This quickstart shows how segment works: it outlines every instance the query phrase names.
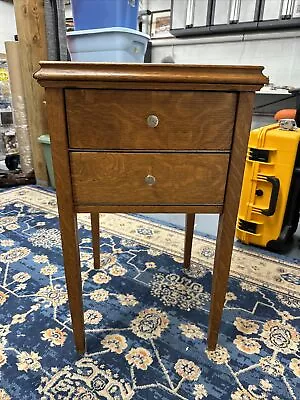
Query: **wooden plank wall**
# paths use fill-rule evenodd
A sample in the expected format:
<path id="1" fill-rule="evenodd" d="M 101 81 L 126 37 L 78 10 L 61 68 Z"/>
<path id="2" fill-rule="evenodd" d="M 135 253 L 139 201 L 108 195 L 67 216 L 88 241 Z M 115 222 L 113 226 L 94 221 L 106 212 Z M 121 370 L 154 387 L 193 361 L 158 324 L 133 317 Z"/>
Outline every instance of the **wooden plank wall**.
<path id="1" fill-rule="evenodd" d="M 44 90 L 33 78 L 33 74 L 39 67 L 39 60 L 47 60 L 47 49 L 45 29 L 44 1 L 40 0 L 16 0 L 14 4 L 17 29 L 20 46 L 20 60 L 23 78 L 25 96 L 33 159 L 33 163 L 36 179 L 38 184 L 44 186 L 48 184 L 48 177 L 42 147 L 38 142 L 37 138 L 41 135 L 47 133 L 46 113 L 44 99 L 45 95 Z"/>

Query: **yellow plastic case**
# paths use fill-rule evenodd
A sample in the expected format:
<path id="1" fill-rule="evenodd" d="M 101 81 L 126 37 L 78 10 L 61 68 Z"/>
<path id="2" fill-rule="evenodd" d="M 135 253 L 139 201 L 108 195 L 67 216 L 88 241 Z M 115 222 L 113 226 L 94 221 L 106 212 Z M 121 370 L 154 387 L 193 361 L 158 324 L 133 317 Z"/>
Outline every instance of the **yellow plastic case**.
<path id="1" fill-rule="evenodd" d="M 296 128 L 292 130 L 287 130 L 280 127 L 285 125 L 278 123 L 253 130 L 250 134 L 249 142 L 238 215 L 236 234 L 238 239 L 247 244 L 252 244 L 264 247 L 268 247 L 268 243 L 275 241 L 279 238 L 283 225 L 298 148 L 300 137 L 300 129 Z"/>

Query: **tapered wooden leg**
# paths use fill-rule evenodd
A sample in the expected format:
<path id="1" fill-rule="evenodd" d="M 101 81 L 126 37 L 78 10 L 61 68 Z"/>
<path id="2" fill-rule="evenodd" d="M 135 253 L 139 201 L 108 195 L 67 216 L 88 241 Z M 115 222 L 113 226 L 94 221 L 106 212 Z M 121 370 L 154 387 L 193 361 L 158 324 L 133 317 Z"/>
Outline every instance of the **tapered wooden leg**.
<path id="1" fill-rule="evenodd" d="M 240 194 L 242 184 L 244 167 L 247 149 L 248 138 L 250 129 L 251 113 L 254 97 L 252 93 L 243 93 L 239 95 L 237 111 L 237 116 L 230 160 L 223 212 L 220 217 L 216 247 L 211 296 L 211 303 L 208 332 L 208 350 L 215 350 L 217 343 L 227 288 L 231 261 L 232 252 Z"/>
<path id="2" fill-rule="evenodd" d="M 73 215 L 73 218 L 69 218 L 69 215 L 60 212 L 60 227 L 62 239 L 64 261 L 64 265 L 68 297 L 73 329 L 74 338 L 76 349 L 80 354 L 84 354 L 86 347 L 85 343 L 84 320 L 82 294 L 82 287 L 81 274 L 79 250 L 78 240 L 77 221 L 76 214 Z"/>
<path id="3" fill-rule="evenodd" d="M 85 344 L 84 321 L 82 294 L 82 288 L 79 251 L 77 221 L 76 213 L 74 209 L 74 205 L 71 181 L 71 174 L 69 164 L 68 141 L 64 110 L 65 109 L 64 94 L 62 89 L 52 88 L 47 91 L 46 95 L 48 115 L 48 120 L 51 137 L 51 143 L 55 149 L 52 153 L 56 185 L 56 190 L 60 220 L 60 226 L 67 290 L 75 343 L 77 351 L 82 354 L 85 352 Z"/>
<path id="4" fill-rule="evenodd" d="M 195 214 L 186 214 L 186 219 L 185 236 L 184 257 L 184 266 L 185 270 L 190 268 L 190 264 L 192 247 L 193 236 L 194 230 Z"/>
<path id="5" fill-rule="evenodd" d="M 208 337 L 208 350 L 215 350 L 217 344 L 219 331 L 222 318 L 222 314 L 227 290 L 228 279 L 230 270 L 231 259 L 235 229 L 235 221 L 232 225 L 231 216 L 225 213 L 220 216 L 217 242 L 213 274 L 213 278 L 211 296 L 211 303 L 209 324 Z"/>
<path id="6" fill-rule="evenodd" d="M 100 230 L 99 221 L 99 214 L 97 213 L 91 213 L 91 218 L 92 238 L 93 255 L 94 259 L 94 268 L 99 270 L 100 266 L 100 233 L 99 228 Z"/>

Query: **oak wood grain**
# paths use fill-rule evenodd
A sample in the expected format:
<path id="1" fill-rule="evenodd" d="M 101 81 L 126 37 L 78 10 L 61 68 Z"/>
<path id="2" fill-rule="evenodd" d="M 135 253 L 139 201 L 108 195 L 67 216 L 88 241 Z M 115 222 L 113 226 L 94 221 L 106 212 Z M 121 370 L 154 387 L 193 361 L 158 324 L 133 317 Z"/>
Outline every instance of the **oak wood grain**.
<path id="1" fill-rule="evenodd" d="M 70 148 L 103 149 L 172 149 L 227 150 L 231 148 L 231 142 L 236 106 L 236 93 L 219 93 L 217 97 L 213 92 L 178 91 L 92 90 L 66 90 L 66 103 Z M 151 115 L 155 115 L 158 119 L 158 125 L 154 127 L 148 127 L 147 118 Z M 82 124 L 83 120 L 87 122 L 84 127 L 84 134 Z"/>
<path id="2" fill-rule="evenodd" d="M 240 93 L 233 142 L 232 152 L 229 167 L 224 206 L 223 211 L 220 217 L 218 230 L 213 275 L 213 280 L 211 294 L 211 301 L 208 336 L 208 350 L 214 350 L 217 343 L 228 282 L 236 222 L 243 176 L 249 134 L 250 130 L 252 109 L 254 98 L 254 93 Z"/>
<path id="3" fill-rule="evenodd" d="M 199 205 L 157 205 L 159 204 L 151 205 L 117 205 L 109 204 L 111 205 L 83 204 L 75 205 L 74 205 L 76 212 L 81 213 L 91 213 L 95 212 L 102 213 L 191 213 L 218 214 L 222 213 L 223 205 L 207 205 L 203 204 Z"/>
<path id="4" fill-rule="evenodd" d="M 211 85 L 216 84 L 233 84 L 244 85 L 244 90 L 257 90 L 269 80 L 261 73 L 264 67 L 258 66 L 235 66 L 213 65 L 173 64 L 126 64 L 110 63 L 50 62 L 40 62 L 41 69 L 35 73 L 35 77 L 41 84 L 46 86 L 48 81 L 60 81 L 63 88 L 63 81 L 73 81 L 77 83 L 81 81 L 91 81 L 95 82 L 99 81 L 118 82 L 148 82 L 152 84 L 159 82 L 166 83 L 170 82 L 173 84 L 180 82 L 189 83 L 206 83 Z"/>
<path id="5" fill-rule="evenodd" d="M 223 203 L 229 155 L 225 154 L 212 154 L 148 153 L 144 154 L 138 153 L 100 153 L 70 152 L 70 159 L 74 198 L 76 204 L 103 204 L 152 205 L 159 204 L 163 205 L 198 204 L 219 204 Z M 154 184 L 150 185 L 144 182 L 147 176 L 152 176 L 156 179 Z"/>
<path id="6" fill-rule="evenodd" d="M 75 342 L 76 348 L 79 353 L 84 353 L 85 349 L 84 321 L 83 316 L 82 290 L 78 238 L 76 213 L 73 206 L 73 199 L 69 160 L 67 147 L 68 145 L 65 120 L 64 97 L 63 90 L 59 89 L 48 89 L 46 93 L 48 121 L 51 138 L 52 154 L 56 186 L 56 192 L 57 196 L 60 221 L 60 227 L 64 260 L 64 265 L 68 295 L 70 309 Z"/>
<path id="7" fill-rule="evenodd" d="M 110 81 L 74 81 L 65 79 L 67 80 L 62 81 L 40 80 L 39 82 L 41 86 L 50 87 L 56 87 L 72 89 L 114 89 L 118 90 L 122 89 L 137 90 L 176 90 L 180 91 L 193 90 L 195 91 L 228 92 L 252 91 L 257 90 L 262 86 L 254 85 L 249 85 L 234 83 L 216 83 L 212 85 L 208 83 L 186 82 L 159 82 L 137 81 L 132 82 L 126 81 L 122 82 Z"/>

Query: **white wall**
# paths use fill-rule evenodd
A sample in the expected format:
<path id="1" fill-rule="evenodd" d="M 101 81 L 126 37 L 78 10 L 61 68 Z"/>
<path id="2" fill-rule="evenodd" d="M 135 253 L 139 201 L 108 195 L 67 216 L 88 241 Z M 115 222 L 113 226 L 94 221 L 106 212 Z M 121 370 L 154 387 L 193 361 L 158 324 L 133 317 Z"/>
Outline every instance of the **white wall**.
<path id="1" fill-rule="evenodd" d="M 145 6 L 144 2 L 145 3 L 147 4 L 147 8 L 151 10 L 152 11 L 156 11 L 160 10 L 169 9 L 171 8 L 171 0 L 142 0 L 141 2 L 140 0 L 140 5 L 142 4 Z"/>
<path id="2" fill-rule="evenodd" d="M 5 53 L 5 49 L 4 42 L 7 41 L 14 40 L 14 35 L 17 33 L 15 21 L 14 8 L 12 3 L 5 2 L 1 0 L 0 1 L 0 53 Z"/>
<path id="3" fill-rule="evenodd" d="M 265 66 L 265 74 L 269 77 L 271 82 L 278 86 L 299 86 L 300 66 L 300 30 L 290 32 L 260 33 L 241 35 L 210 37 L 206 37 L 191 39 L 186 38 L 180 39 L 159 39 L 153 40 L 153 49 L 152 56 L 153 62 L 160 62 L 162 58 L 168 55 L 172 55 L 176 63 L 224 64 L 235 65 L 260 65 Z"/>
<path id="4" fill-rule="evenodd" d="M 271 82 L 278 86 L 299 86 L 300 66 L 300 29 L 289 32 L 271 32 L 242 34 L 226 36 L 225 35 L 193 38 L 167 39 L 153 39 L 153 45 L 152 58 L 153 62 L 160 62 L 165 56 L 172 55 L 176 63 L 214 64 L 245 65 L 261 65 L 265 66 L 265 74 L 269 76 Z M 171 0 L 143 0 L 143 6 L 148 8 L 153 11 L 170 8 Z"/>

